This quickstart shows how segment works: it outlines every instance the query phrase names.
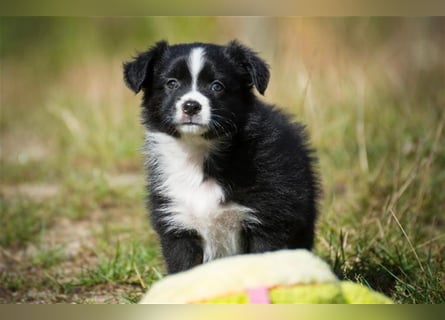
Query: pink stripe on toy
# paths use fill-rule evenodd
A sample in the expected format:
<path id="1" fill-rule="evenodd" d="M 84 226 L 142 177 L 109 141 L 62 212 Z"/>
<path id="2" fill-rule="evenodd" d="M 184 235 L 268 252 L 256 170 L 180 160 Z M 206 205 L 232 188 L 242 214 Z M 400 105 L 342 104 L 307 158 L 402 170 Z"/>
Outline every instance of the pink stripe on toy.
<path id="1" fill-rule="evenodd" d="M 269 304 L 270 302 L 268 288 L 264 287 L 255 287 L 257 288 L 253 288 L 247 289 L 247 293 L 249 298 L 249 303 L 252 304 Z"/>

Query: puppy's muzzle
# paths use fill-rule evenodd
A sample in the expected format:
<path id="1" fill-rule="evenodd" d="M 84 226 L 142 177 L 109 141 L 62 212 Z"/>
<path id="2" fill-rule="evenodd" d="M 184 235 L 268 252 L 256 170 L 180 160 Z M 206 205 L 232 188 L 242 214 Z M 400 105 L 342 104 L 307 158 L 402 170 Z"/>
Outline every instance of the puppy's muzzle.
<path id="1" fill-rule="evenodd" d="M 182 106 L 183 113 L 191 117 L 197 114 L 201 111 L 202 107 L 200 103 L 194 100 L 186 100 Z"/>

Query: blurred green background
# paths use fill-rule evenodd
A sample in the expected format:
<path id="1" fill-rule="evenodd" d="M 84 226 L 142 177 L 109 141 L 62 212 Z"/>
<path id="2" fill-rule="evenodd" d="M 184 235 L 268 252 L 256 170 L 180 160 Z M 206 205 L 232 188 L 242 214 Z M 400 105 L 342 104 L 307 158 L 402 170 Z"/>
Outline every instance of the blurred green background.
<path id="1" fill-rule="evenodd" d="M 271 66 L 271 79 L 264 100 L 278 105 L 307 125 L 319 158 L 324 190 L 315 251 L 330 263 L 339 277 L 354 280 L 386 293 L 398 302 L 444 303 L 445 143 L 443 126 L 445 121 L 445 18 L 361 18 L 182 17 L 112 18 L 106 17 L 0 17 L 0 216 L 2 227 L 0 238 L 0 302 L 136 302 L 143 291 L 164 272 L 156 238 L 147 221 L 144 205 L 143 159 L 141 153 L 143 130 L 139 123 L 139 98 L 126 88 L 122 80 L 122 63 L 162 38 L 172 43 L 198 41 L 223 44 L 235 38 L 257 51 Z"/>

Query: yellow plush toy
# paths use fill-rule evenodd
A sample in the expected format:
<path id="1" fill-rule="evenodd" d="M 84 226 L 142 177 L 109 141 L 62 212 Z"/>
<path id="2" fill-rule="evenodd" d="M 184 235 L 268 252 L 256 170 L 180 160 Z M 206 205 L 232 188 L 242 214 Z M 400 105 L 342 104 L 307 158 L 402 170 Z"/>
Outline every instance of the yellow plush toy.
<path id="1" fill-rule="evenodd" d="M 330 303 L 360 304 L 373 303 L 384 304 L 393 303 L 389 298 L 366 287 L 349 281 L 339 281 L 325 262 L 307 250 L 283 250 L 270 253 L 242 255 L 219 259 L 184 272 L 168 276 L 153 285 L 139 303 L 216 303 L 262 304 Z"/>

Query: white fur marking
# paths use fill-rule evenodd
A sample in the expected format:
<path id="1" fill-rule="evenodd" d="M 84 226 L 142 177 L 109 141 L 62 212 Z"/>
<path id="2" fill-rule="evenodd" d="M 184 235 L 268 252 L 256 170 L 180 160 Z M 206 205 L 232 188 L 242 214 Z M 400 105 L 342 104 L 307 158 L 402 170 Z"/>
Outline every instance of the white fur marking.
<path id="1" fill-rule="evenodd" d="M 175 122 L 179 124 L 192 120 L 193 122 L 204 126 L 208 126 L 210 122 L 211 115 L 209 99 L 198 91 L 190 91 L 182 96 L 176 103 L 175 106 L 176 111 L 175 114 Z M 190 119 L 188 116 L 183 113 L 182 106 L 188 100 L 192 100 L 196 101 L 201 104 L 201 111 Z M 179 129 L 182 131 L 189 126 L 181 126 Z"/>
<path id="2" fill-rule="evenodd" d="M 198 47 L 191 50 L 188 60 L 188 65 L 192 78 L 192 91 L 196 91 L 197 85 L 197 81 L 199 73 L 203 67 L 204 63 L 204 50 L 202 47 Z"/>
<path id="3" fill-rule="evenodd" d="M 179 124 L 179 131 L 183 133 L 201 134 L 205 132 L 210 122 L 211 114 L 210 103 L 208 98 L 197 90 L 198 76 L 204 65 L 204 56 L 205 52 L 202 47 L 192 48 L 188 58 L 187 63 L 192 79 L 191 91 L 190 91 L 185 94 L 176 102 L 175 106 L 176 110 L 175 115 L 175 122 Z M 183 104 L 189 100 L 194 100 L 201 104 L 201 111 L 191 117 L 185 115 L 182 109 Z M 198 125 L 183 125 L 183 123 L 191 122 L 190 121 Z"/>
<path id="4" fill-rule="evenodd" d="M 204 263 L 217 258 L 241 253 L 240 240 L 241 225 L 243 221 L 249 223 L 260 223 L 252 214 L 252 210 L 232 202 L 225 202 L 224 192 L 220 185 L 213 179 L 204 179 L 203 168 L 203 162 L 210 150 L 216 146 L 210 142 L 198 136 L 188 135 L 178 139 L 163 133 L 147 132 L 146 138 L 150 160 L 156 162 L 158 171 L 150 173 L 158 175 L 156 179 L 161 182 L 158 188 L 173 202 L 163 210 L 169 214 L 165 219 L 171 230 L 180 229 L 196 230 L 203 239 L 204 251 Z"/>

